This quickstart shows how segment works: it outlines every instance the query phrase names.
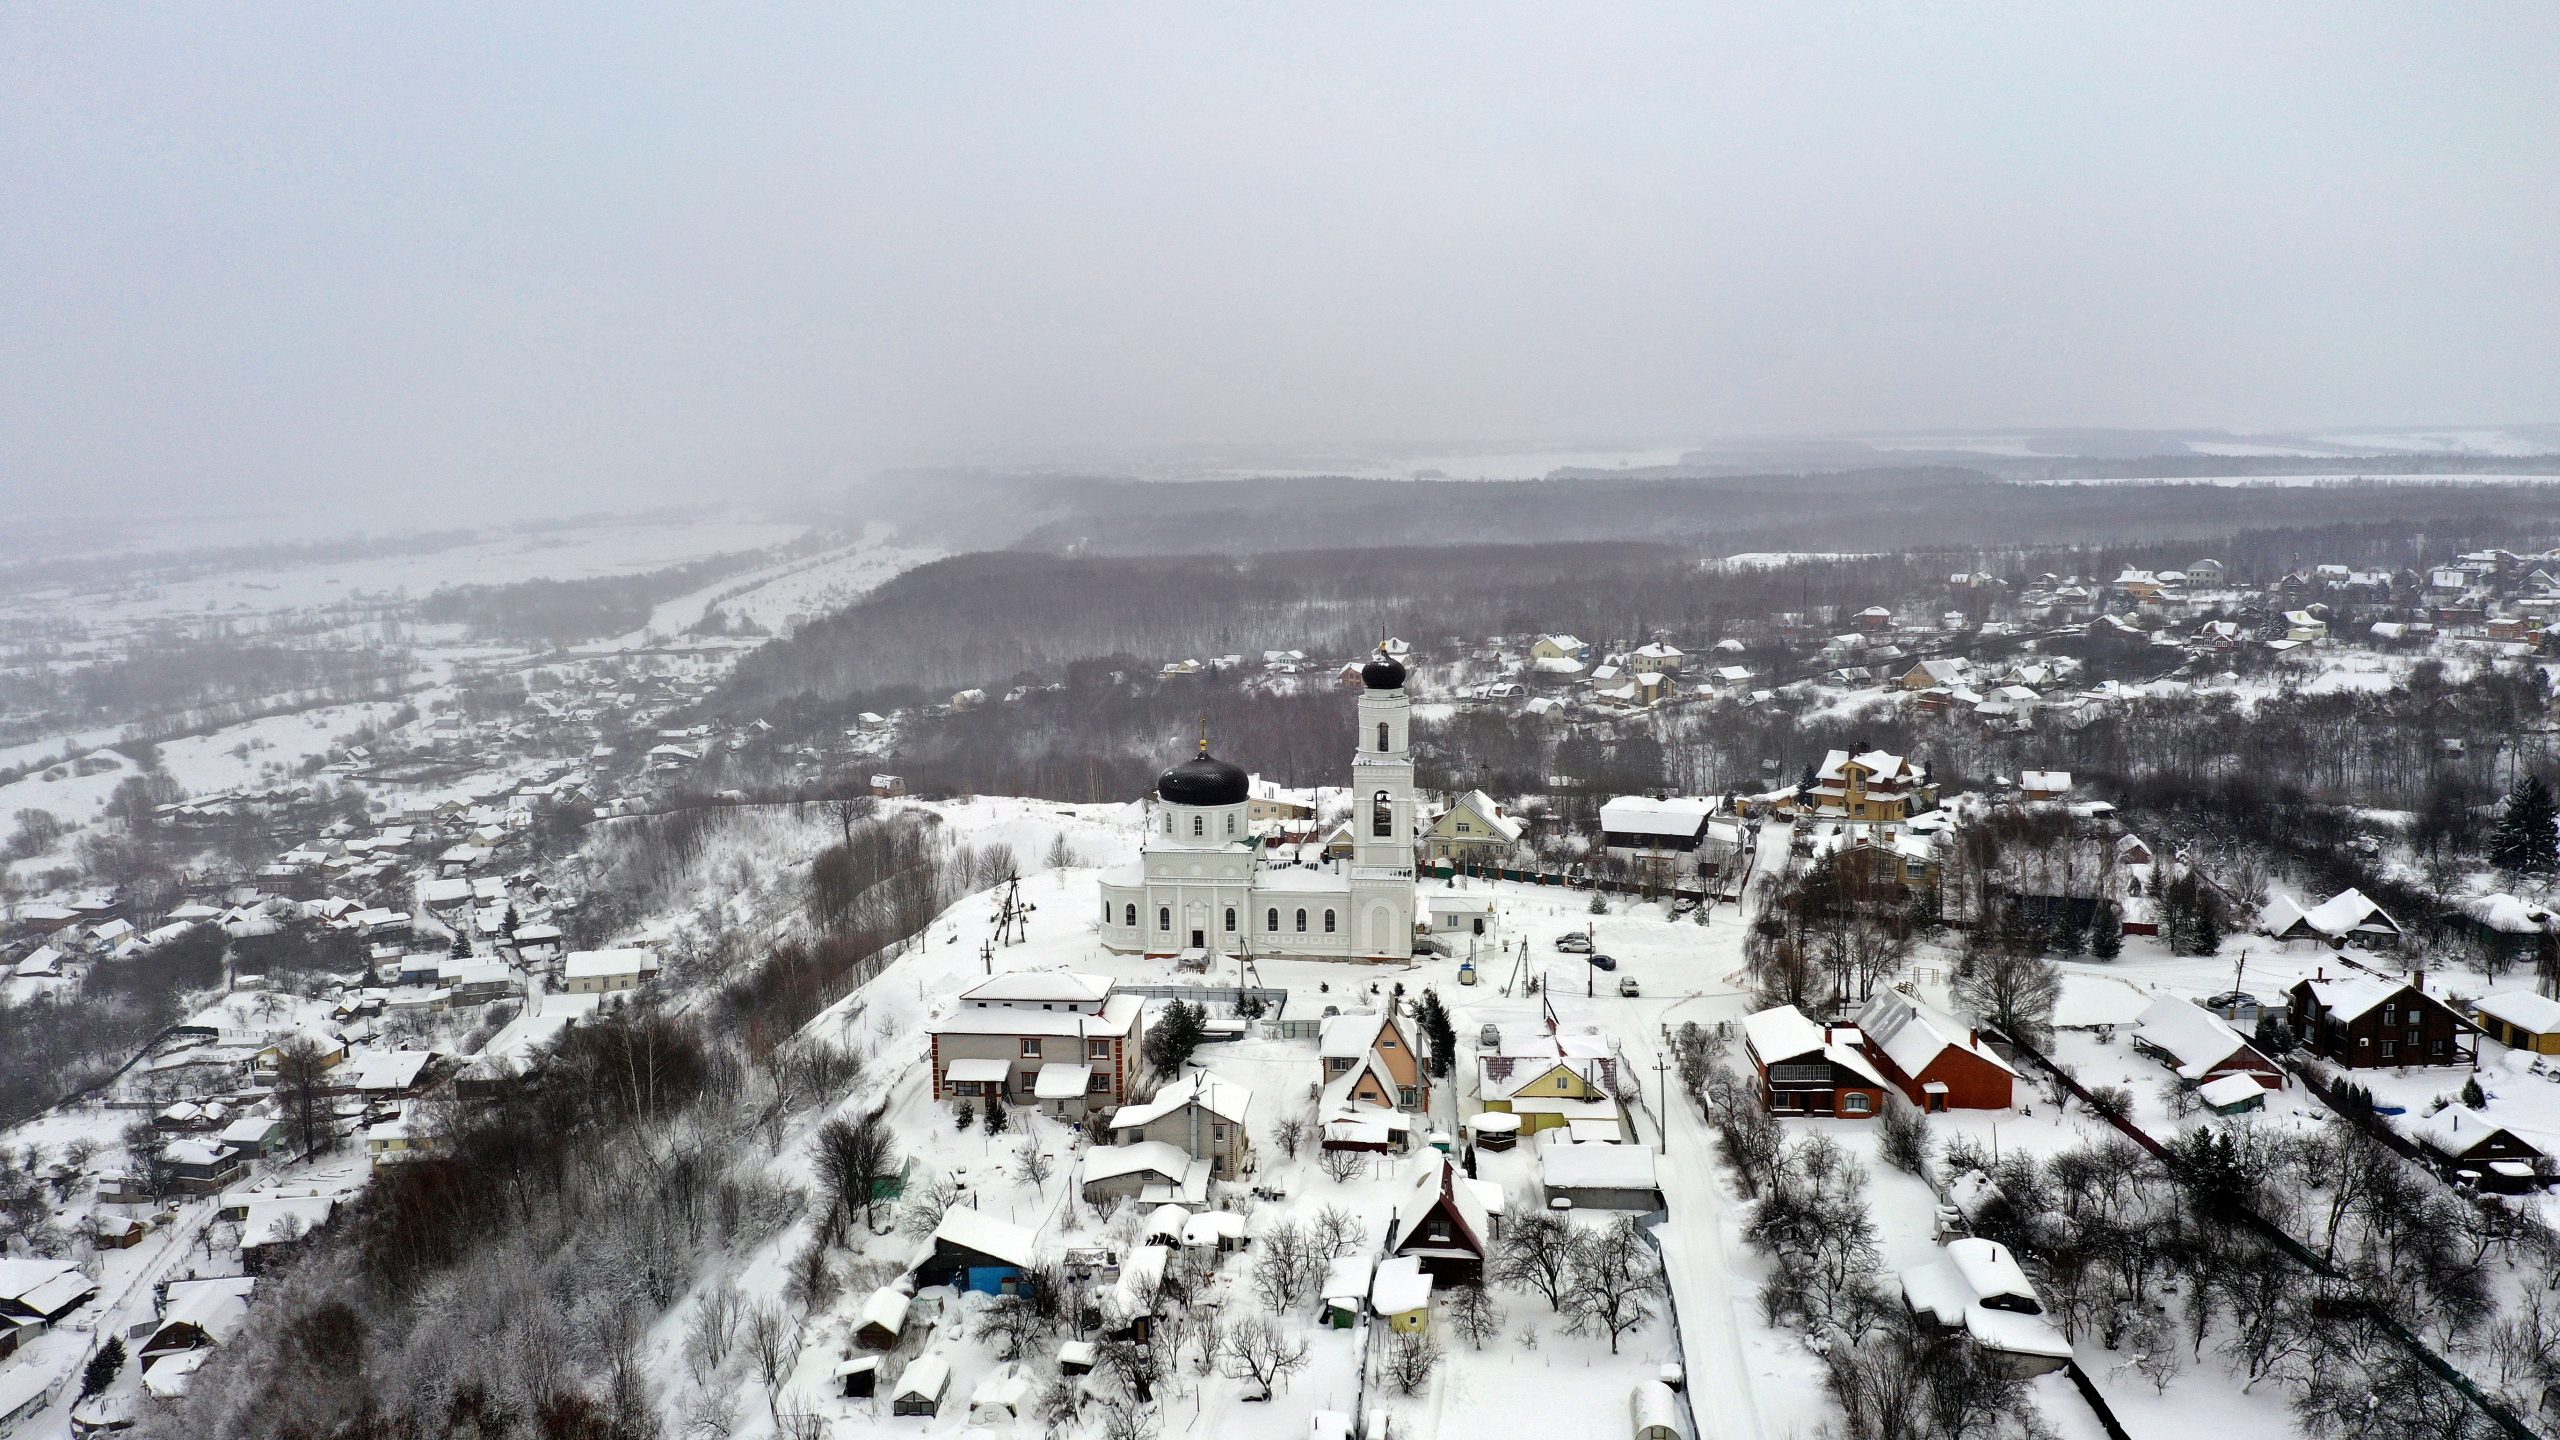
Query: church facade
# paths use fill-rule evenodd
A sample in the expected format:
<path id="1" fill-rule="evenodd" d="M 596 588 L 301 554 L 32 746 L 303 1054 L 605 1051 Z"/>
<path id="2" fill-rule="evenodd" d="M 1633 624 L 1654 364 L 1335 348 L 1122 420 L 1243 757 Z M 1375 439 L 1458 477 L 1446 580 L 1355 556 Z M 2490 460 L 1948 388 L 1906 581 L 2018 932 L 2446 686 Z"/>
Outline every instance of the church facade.
<path id="1" fill-rule="evenodd" d="M 1416 914 L 1415 840 L 1418 822 L 1409 739 L 1411 711 L 1403 665 L 1381 652 L 1363 667 L 1356 749 L 1351 766 L 1353 854 L 1321 869 L 1265 862 L 1249 821 L 1249 777 L 1242 769 L 1210 756 L 1205 738 L 1198 755 L 1162 773 L 1149 806 L 1140 861 L 1105 873 L 1099 884 L 1101 943 L 1115 952 L 1170 956 L 1193 950 L 1217 954 L 1399 962 L 1412 957 Z"/>

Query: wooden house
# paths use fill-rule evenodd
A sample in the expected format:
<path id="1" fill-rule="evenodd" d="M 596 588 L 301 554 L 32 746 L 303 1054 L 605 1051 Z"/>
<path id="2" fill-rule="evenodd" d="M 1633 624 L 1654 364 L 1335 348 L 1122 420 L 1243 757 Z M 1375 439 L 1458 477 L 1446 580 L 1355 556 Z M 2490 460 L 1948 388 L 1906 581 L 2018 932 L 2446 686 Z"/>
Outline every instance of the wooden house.
<path id="1" fill-rule="evenodd" d="M 2296 982 L 2289 994 L 2288 1017 L 2299 1043 L 2312 1053 L 2349 1069 L 2395 1066 L 2476 1065 L 2475 1028 L 2449 1007 L 2411 985 L 2378 977 L 2333 978 L 2319 977 Z"/>
<path id="2" fill-rule="evenodd" d="M 1492 1212 L 1486 1201 L 1485 1184 L 1461 1175 L 1445 1154 L 1428 1149 L 1416 1164 L 1411 1182 L 1394 1215 L 1388 1238 L 1388 1258 L 1413 1257 L 1424 1272 L 1449 1284 L 1478 1284 L 1494 1239 Z"/>

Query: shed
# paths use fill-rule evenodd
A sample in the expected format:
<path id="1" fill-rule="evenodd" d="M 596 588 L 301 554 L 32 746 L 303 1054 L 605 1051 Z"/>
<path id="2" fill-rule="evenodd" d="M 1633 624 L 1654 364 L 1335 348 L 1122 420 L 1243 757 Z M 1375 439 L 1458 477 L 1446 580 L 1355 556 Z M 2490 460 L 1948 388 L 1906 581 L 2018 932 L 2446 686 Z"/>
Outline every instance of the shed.
<path id="1" fill-rule="evenodd" d="M 1549 1141 L 1540 1150 L 1540 1180 L 1545 1197 L 1550 1202 L 1559 1197 L 1571 1200 L 1575 1209 L 1652 1211 L 1661 1205 L 1651 1150 L 1643 1145 L 1562 1143 Z"/>
<path id="2" fill-rule="evenodd" d="M 1018 1293 L 1027 1283 L 1037 1247 L 1032 1231 L 974 1209 L 954 1208 L 946 1212 L 932 1236 L 928 1252 L 916 1269 L 921 1284 L 951 1284 L 954 1288 L 992 1294 Z"/>
<path id="3" fill-rule="evenodd" d="M 1516 1114 L 1486 1111 L 1469 1118 L 1466 1124 L 1478 1148 L 1488 1151 L 1506 1151 L 1516 1147 L 1522 1119 Z"/>
<path id="4" fill-rule="evenodd" d="M 884 1286 L 874 1292 L 864 1303 L 854 1334 L 855 1342 L 867 1350 L 887 1350 L 895 1348 L 903 1334 L 912 1297 L 894 1286 Z"/>
<path id="5" fill-rule="evenodd" d="M 849 1358 L 839 1363 L 835 1370 L 839 1396 L 843 1398 L 869 1398 L 875 1394 L 881 1357 L 874 1355 L 864 1355 Z"/>
<path id="6" fill-rule="evenodd" d="M 1386 1320 L 1391 1330 L 1403 1333 L 1418 1333 L 1427 1327 L 1429 1302 L 1433 1285 L 1431 1276 L 1423 1271 L 1419 1257 L 1407 1255 L 1388 1259 L 1377 1266 L 1370 1290 L 1370 1303 L 1373 1309 Z"/>
<path id="7" fill-rule="evenodd" d="M 899 1416 L 936 1417 L 950 1383 L 951 1374 L 948 1362 L 941 1355 L 929 1355 L 919 1359 L 905 1369 L 892 1396 L 892 1414 Z"/>
<path id="8" fill-rule="evenodd" d="M 2199 1100 L 2216 1114 L 2231 1115 L 2263 1109 L 2267 1088 L 2251 1075 L 2243 1073 L 2227 1073 L 2198 1086 L 2196 1093 Z"/>
<path id="9" fill-rule="evenodd" d="M 1018 1417 L 1034 1395 L 1032 1378 L 1018 1366 L 1007 1365 L 979 1384 L 971 1393 L 969 1414 L 970 1422 L 998 1424 Z"/>
<path id="10" fill-rule="evenodd" d="M 1079 1376 L 1092 1372 L 1098 1361 L 1098 1348 L 1093 1342 L 1079 1340 L 1064 1342 L 1058 1347 L 1057 1360 L 1061 1374 L 1070 1377 Z"/>

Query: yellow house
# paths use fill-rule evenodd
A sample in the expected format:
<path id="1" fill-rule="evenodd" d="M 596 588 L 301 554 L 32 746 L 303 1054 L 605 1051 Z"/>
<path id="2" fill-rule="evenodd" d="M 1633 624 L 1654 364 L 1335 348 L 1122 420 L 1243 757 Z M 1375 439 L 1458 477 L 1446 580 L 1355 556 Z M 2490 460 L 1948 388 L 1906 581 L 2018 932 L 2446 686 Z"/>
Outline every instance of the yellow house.
<path id="1" fill-rule="evenodd" d="M 1521 1133 L 1531 1135 L 1570 1125 L 1573 1121 L 1618 1120 L 1617 1104 L 1600 1081 L 1597 1063 L 1583 1058 L 1544 1057 L 1514 1062 L 1505 1057 L 1488 1057 L 1480 1063 L 1483 1072 L 1478 1091 L 1485 1111 L 1517 1115 Z"/>
<path id="2" fill-rule="evenodd" d="M 1568 634 L 1539 636 L 1530 647 L 1531 660 L 1554 660 L 1581 661 L 1588 649 L 1588 645 L 1577 637 Z"/>
<path id="3" fill-rule="evenodd" d="M 1685 657 L 1682 651 L 1663 642 L 1657 641 L 1638 648 L 1628 654 L 1627 663 L 1630 670 L 1638 674 L 1680 674 Z"/>
<path id="4" fill-rule="evenodd" d="M 1504 814 L 1501 807 L 1480 789 L 1460 797 L 1434 820 L 1423 836 L 1427 857 L 1437 860 L 1497 860 L 1506 855 L 1523 834 L 1520 823 Z"/>
<path id="5" fill-rule="evenodd" d="M 1386 1320 L 1391 1331 L 1399 1333 L 1419 1333 L 1427 1330 L 1433 1279 L 1422 1270 L 1420 1256 L 1406 1255 L 1385 1260 L 1378 1265 L 1371 1289 L 1371 1310 Z"/>
<path id="6" fill-rule="evenodd" d="M 2512 1048 L 2545 1055 L 2560 1054 L 2560 1001 L 2529 991 L 2513 991 L 2485 997 L 2472 1003 L 2473 1019 L 2493 1039 Z"/>

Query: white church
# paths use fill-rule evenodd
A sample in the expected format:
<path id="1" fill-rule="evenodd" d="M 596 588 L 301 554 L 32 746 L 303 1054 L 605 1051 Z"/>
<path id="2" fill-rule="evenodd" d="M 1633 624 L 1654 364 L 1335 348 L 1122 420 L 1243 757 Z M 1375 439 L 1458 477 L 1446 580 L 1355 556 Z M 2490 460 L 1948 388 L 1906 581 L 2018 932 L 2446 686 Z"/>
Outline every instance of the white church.
<path id="1" fill-rule="evenodd" d="M 1100 878 L 1101 942 L 1115 952 L 1170 956 L 1193 950 L 1219 954 L 1383 961 L 1412 958 L 1416 918 L 1415 851 L 1417 828 L 1414 771 L 1408 747 L 1411 710 L 1403 665 L 1382 651 L 1365 664 L 1351 786 L 1354 799 L 1352 857 L 1321 869 L 1266 863 L 1247 821 L 1249 778 L 1243 769 L 1211 757 L 1204 737 L 1199 754 L 1159 775 L 1139 861 L 1107 872 Z"/>

